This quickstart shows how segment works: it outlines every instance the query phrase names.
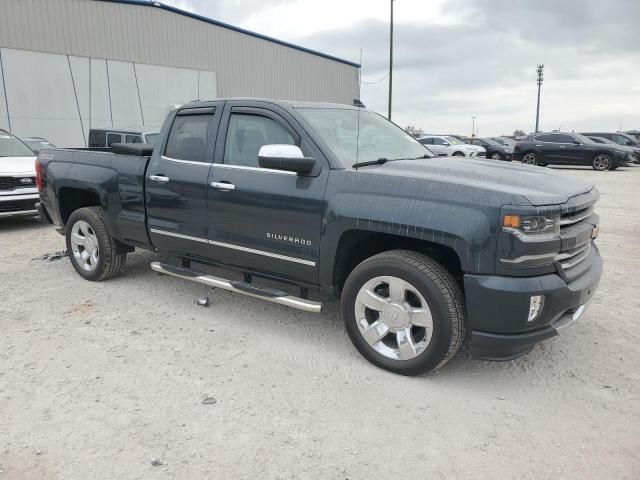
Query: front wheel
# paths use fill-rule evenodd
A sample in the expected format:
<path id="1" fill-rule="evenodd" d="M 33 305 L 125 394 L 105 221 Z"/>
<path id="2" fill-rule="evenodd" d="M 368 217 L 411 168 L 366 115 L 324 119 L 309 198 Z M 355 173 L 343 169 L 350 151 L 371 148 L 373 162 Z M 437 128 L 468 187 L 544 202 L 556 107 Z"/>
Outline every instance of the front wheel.
<path id="1" fill-rule="evenodd" d="M 456 152 L 454 152 L 452 156 L 460 156 L 464 157 L 466 155 L 462 152 L 458 151 Z"/>
<path id="2" fill-rule="evenodd" d="M 465 336 L 465 318 L 463 296 L 460 288 L 451 275 L 444 267 L 429 257 L 415 252 L 398 250 L 378 254 L 366 260 L 355 268 L 346 281 L 342 296 L 342 313 L 346 329 L 354 345 L 363 356 L 372 363 L 387 370 L 404 375 L 417 375 L 432 371 L 446 363 L 458 350 Z"/>
<path id="3" fill-rule="evenodd" d="M 536 154 L 532 152 L 527 152 L 522 158 L 522 163 L 524 164 L 533 165 L 537 165 L 538 163 L 537 155 Z"/>
<path id="4" fill-rule="evenodd" d="M 103 215 L 104 211 L 99 207 L 85 207 L 77 210 L 72 213 L 67 223 L 66 230 L 66 242 L 68 254 L 74 269 L 84 278 L 91 281 L 102 281 L 117 275 L 123 268 L 126 258 L 126 253 L 117 253 L 116 241 L 109 235 Z"/>
<path id="5" fill-rule="evenodd" d="M 496 160 L 502 160 L 502 155 L 499 153 L 496 152 L 491 155 L 491 159 Z"/>
<path id="6" fill-rule="evenodd" d="M 592 168 L 597 171 L 605 171 L 611 169 L 613 164 L 609 155 L 605 154 L 597 154 L 592 160 Z"/>

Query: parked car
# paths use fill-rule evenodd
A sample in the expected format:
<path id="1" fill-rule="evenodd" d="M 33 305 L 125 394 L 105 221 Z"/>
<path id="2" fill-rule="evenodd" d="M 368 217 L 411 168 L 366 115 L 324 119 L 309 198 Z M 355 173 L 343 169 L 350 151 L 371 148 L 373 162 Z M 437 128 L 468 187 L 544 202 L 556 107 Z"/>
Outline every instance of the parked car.
<path id="1" fill-rule="evenodd" d="M 0 129 L 0 218 L 18 216 L 37 215 L 35 204 L 38 200 L 38 191 L 36 187 L 35 156 L 34 152 L 23 142 L 19 138 L 4 130 Z"/>
<path id="2" fill-rule="evenodd" d="M 486 153 L 484 148 L 473 145 L 469 145 L 454 137 L 448 136 L 428 136 L 426 135 L 418 138 L 418 141 L 431 151 L 439 155 L 454 156 L 479 157 L 485 157 Z"/>
<path id="3" fill-rule="evenodd" d="M 602 137 L 592 136 L 588 136 L 591 140 L 597 143 L 615 145 L 620 149 L 624 150 L 631 153 L 634 158 L 634 163 L 640 163 L 640 147 L 636 147 L 626 146 L 620 145 L 611 140 Z"/>
<path id="4" fill-rule="evenodd" d="M 504 137 L 502 136 L 500 137 L 489 137 L 490 139 L 495 141 L 505 146 L 510 148 L 512 150 L 517 142 L 513 139 L 508 137 Z"/>
<path id="5" fill-rule="evenodd" d="M 242 98 L 188 103 L 169 113 L 154 149 L 146 145 L 114 145 L 112 151 L 50 149 L 38 156 L 41 213 L 66 239 L 70 261 L 79 275 L 95 282 L 120 274 L 128 253 L 138 248 L 160 253 L 150 267 L 160 273 L 311 312 L 321 312 L 323 296 L 340 298 L 346 330 L 357 349 L 372 363 L 394 372 L 412 376 L 438 368 L 454 355 L 465 338 L 470 340 L 470 352 L 479 359 L 505 360 L 517 357 L 579 318 L 596 291 L 603 265 L 593 238 L 597 237 L 599 220 L 593 209 L 599 194 L 594 185 L 579 178 L 522 165 L 499 163 L 492 168 L 468 158 L 434 158 L 421 144 L 377 113 L 356 106 Z M 244 276 L 237 280 L 212 275 L 211 266 L 227 268 Z M 262 277 L 282 282 L 282 289 L 260 285 Z"/>
<path id="6" fill-rule="evenodd" d="M 551 133 L 538 133 L 529 135 L 517 143 L 514 149 L 513 159 L 526 164 L 537 165 L 563 164 L 568 165 L 591 165 L 593 169 L 600 171 L 614 170 L 633 161 L 633 155 L 615 145 L 599 144 L 580 134 L 574 133 L 553 132 Z"/>
<path id="7" fill-rule="evenodd" d="M 494 160 L 512 161 L 513 149 L 503 145 L 490 138 L 479 138 L 477 137 L 472 139 L 468 139 L 465 143 L 482 147 L 486 152 L 485 156 Z"/>
<path id="8" fill-rule="evenodd" d="M 41 150 L 51 148 L 57 148 L 54 144 L 45 139 L 41 137 L 26 137 L 21 139 L 34 153 L 38 154 Z"/>
<path id="9" fill-rule="evenodd" d="M 93 148 L 103 148 L 110 147 L 116 143 L 140 143 L 153 145 L 157 139 L 158 131 L 151 131 L 142 127 L 133 127 L 131 128 L 116 129 L 112 128 L 94 128 L 90 129 L 88 141 L 88 147 Z"/>
<path id="10" fill-rule="evenodd" d="M 623 146 L 640 147 L 640 141 L 634 137 L 625 133 L 619 132 L 581 132 L 582 135 L 587 136 L 595 136 L 611 140 L 617 144 Z"/>

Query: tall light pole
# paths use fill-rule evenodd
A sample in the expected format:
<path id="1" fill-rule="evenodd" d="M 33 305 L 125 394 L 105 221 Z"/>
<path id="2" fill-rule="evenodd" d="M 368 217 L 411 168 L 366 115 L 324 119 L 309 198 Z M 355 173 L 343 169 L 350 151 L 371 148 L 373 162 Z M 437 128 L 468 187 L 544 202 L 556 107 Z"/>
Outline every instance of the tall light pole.
<path id="1" fill-rule="evenodd" d="M 540 104 L 541 86 L 543 82 L 543 71 L 545 65 L 541 64 L 537 66 L 537 83 L 538 87 L 537 104 L 536 121 L 535 128 L 535 132 L 539 132 L 539 118 Z"/>
<path id="2" fill-rule="evenodd" d="M 390 0 L 390 33 L 389 68 L 389 82 L 388 105 L 388 119 L 391 120 L 392 104 L 392 94 L 393 72 L 393 10 L 393 4 L 394 0 Z"/>
<path id="3" fill-rule="evenodd" d="M 475 137 L 475 122 L 476 116 L 472 116 L 472 137 Z"/>

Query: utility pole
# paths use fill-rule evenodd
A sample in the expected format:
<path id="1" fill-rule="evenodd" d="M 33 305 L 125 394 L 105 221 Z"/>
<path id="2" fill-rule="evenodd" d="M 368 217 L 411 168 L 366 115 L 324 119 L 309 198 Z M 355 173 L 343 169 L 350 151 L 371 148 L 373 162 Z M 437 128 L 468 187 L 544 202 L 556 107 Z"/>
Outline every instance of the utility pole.
<path id="1" fill-rule="evenodd" d="M 389 82 L 388 105 L 388 119 L 391 120 L 392 112 L 392 94 L 393 72 L 393 15 L 393 4 L 394 0 L 390 0 L 390 33 L 389 68 Z"/>
<path id="2" fill-rule="evenodd" d="M 475 137 L 475 122 L 476 116 L 472 116 L 472 138 Z"/>
<path id="3" fill-rule="evenodd" d="M 537 83 L 538 87 L 537 106 L 535 130 L 536 134 L 539 130 L 539 118 L 540 104 L 541 86 L 543 82 L 543 71 L 545 65 L 541 64 L 537 66 Z"/>

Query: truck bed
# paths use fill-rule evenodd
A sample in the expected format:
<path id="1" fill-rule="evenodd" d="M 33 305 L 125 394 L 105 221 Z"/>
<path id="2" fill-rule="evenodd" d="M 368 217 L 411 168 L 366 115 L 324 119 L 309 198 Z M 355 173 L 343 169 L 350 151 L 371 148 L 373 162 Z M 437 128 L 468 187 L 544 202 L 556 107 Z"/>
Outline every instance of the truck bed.
<path id="1" fill-rule="evenodd" d="M 105 210 L 108 216 L 107 220 L 115 239 L 149 249 L 150 243 L 145 226 L 145 211 L 144 182 L 146 170 L 150 157 L 146 155 L 138 155 L 119 153 L 114 151 L 137 151 L 128 149 L 129 145 L 120 145 L 110 149 L 52 149 L 44 151 L 38 157 L 43 175 L 43 190 L 41 194 L 41 200 L 56 227 L 62 228 L 70 213 L 71 204 L 77 209 L 78 201 L 82 202 L 79 191 L 90 191 L 104 206 L 108 200 L 109 208 Z M 139 149 L 140 153 L 148 153 L 148 146 L 144 149 Z"/>

